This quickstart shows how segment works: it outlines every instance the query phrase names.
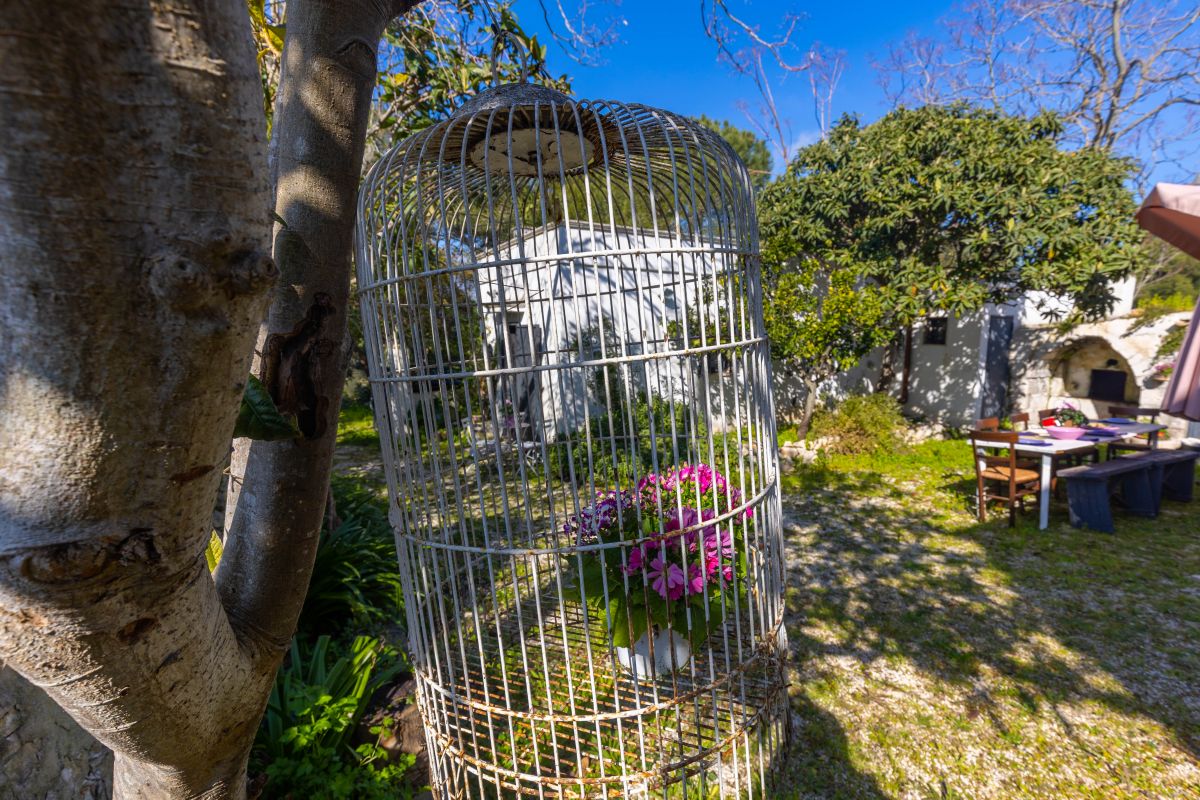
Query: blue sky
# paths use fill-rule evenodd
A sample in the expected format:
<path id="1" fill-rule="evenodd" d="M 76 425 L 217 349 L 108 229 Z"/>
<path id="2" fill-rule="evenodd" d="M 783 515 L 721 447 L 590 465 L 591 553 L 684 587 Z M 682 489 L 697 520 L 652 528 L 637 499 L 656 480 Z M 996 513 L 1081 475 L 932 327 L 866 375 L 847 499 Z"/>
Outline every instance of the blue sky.
<path id="1" fill-rule="evenodd" d="M 757 106 L 758 98 L 753 83 L 717 61 L 716 47 L 704 34 L 697 0 L 625 0 L 616 10 L 628 23 L 621 30 L 621 42 L 602 53 L 603 66 L 581 67 L 551 47 L 550 62 L 553 70 L 571 73 L 577 98 L 603 98 L 645 103 L 689 115 L 705 114 L 747 128 L 751 127 L 737 104 L 741 99 Z M 871 60 L 886 55 L 888 42 L 899 40 L 909 29 L 936 36 L 936 20 L 951 8 L 950 0 L 846 0 L 842 2 L 800 3 L 760 0 L 738 6 L 751 19 L 761 23 L 765 34 L 772 31 L 772 23 L 790 11 L 804 14 L 793 41 L 804 48 L 814 41 L 845 52 L 846 68 L 834 99 L 834 117 L 850 110 L 871 121 L 888 109 Z M 804 75 L 793 75 L 775 83 L 778 106 L 791 123 L 792 140 L 803 143 L 815 139 L 819 128 L 814 118 L 810 88 Z M 526 28 L 548 42 L 537 0 L 516 0 L 515 9 Z"/>

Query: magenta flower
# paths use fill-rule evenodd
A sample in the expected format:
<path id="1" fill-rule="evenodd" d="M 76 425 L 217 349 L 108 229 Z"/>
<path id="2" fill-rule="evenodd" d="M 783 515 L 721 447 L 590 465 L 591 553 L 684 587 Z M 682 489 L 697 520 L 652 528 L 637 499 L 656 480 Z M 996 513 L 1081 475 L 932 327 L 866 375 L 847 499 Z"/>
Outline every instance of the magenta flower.
<path id="1" fill-rule="evenodd" d="M 706 555 L 705 568 L 709 578 L 716 576 L 719 572 L 726 582 L 731 582 L 733 579 L 733 573 L 732 564 L 727 561 L 723 564 L 721 557 L 715 554 Z"/>
<path id="2" fill-rule="evenodd" d="M 693 563 L 688 567 L 688 591 L 692 594 L 699 594 L 703 592 L 706 576 L 704 568 L 699 564 Z"/>
<path id="3" fill-rule="evenodd" d="M 699 512 L 690 506 L 686 506 L 676 511 L 671 511 L 664 528 L 665 532 L 669 533 L 674 531 L 687 530 L 685 537 L 689 552 L 696 552 L 698 548 L 698 537 L 708 537 L 714 530 L 714 526 L 707 526 L 697 531 L 696 527 L 703 522 L 711 519 L 715 516 L 715 512 L 709 508 Z"/>
<path id="4" fill-rule="evenodd" d="M 730 531 L 726 528 L 722 528 L 718 531 L 714 527 L 710 526 L 705 532 L 704 542 L 706 553 L 710 555 L 722 556 L 727 558 L 732 555 L 733 549 Z"/>

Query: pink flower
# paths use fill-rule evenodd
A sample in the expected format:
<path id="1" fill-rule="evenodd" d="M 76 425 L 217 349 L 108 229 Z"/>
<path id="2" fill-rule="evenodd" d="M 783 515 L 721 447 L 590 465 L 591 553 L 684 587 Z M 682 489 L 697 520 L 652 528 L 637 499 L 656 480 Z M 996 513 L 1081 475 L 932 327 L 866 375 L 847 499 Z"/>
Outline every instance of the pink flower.
<path id="1" fill-rule="evenodd" d="M 651 587 L 663 597 L 672 600 L 676 600 L 683 596 L 686 583 L 684 571 L 678 564 L 666 562 L 661 555 L 657 555 L 650 563 L 650 568 L 647 572 L 647 576 L 651 579 Z"/>
<path id="2" fill-rule="evenodd" d="M 699 564 L 693 563 L 688 567 L 688 591 L 692 594 L 699 594 L 703 592 L 706 577 L 705 570 Z"/>

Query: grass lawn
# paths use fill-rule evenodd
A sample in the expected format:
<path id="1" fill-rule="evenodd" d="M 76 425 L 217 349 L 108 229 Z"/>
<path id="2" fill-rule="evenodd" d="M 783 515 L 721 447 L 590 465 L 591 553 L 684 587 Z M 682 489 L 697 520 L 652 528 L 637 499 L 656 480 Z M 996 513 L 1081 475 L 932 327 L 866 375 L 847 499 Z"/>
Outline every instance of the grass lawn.
<path id="1" fill-rule="evenodd" d="M 795 742 L 782 766 L 783 798 L 1200 798 L 1200 504 L 1167 503 L 1155 521 L 1119 516 L 1115 536 L 1072 529 L 1060 503 L 1047 531 L 1038 531 L 1032 507 L 1012 530 L 998 506 L 988 524 L 978 524 L 971 505 L 974 479 L 966 442 L 935 441 L 881 457 L 837 457 L 787 473 L 784 486 Z"/>

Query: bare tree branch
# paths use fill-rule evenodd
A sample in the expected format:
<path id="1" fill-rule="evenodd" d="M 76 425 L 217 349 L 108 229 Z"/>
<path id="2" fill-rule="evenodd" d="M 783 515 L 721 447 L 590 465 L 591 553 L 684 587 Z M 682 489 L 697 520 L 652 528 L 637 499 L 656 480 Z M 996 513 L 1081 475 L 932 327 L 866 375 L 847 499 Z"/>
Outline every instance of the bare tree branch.
<path id="1" fill-rule="evenodd" d="M 844 70 L 844 51 L 835 51 L 823 48 L 815 44 L 811 53 L 812 60 L 808 75 L 814 106 L 814 116 L 823 138 L 827 134 L 831 123 L 833 99 Z"/>
<path id="2" fill-rule="evenodd" d="M 1063 116 L 1077 145 L 1109 149 L 1139 158 L 1145 165 L 1164 158 L 1178 167 L 1191 152 L 1192 126 L 1184 123 L 1184 109 L 1200 105 L 1200 6 L 1187 0 L 969 0 L 942 22 L 949 39 L 946 45 L 912 35 L 891 46 L 886 60 L 876 65 L 887 96 L 894 105 L 965 100 L 1020 114 L 1049 109 Z"/>
<path id="3" fill-rule="evenodd" d="M 601 63 L 600 52 L 620 40 L 619 29 L 627 23 L 622 16 L 612 15 L 602 17 L 599 23 L 592 22 L 592 4 L 587 0 L 579 0 L 574 14 L 570 13 L 560 0 L 549 0 L 539 0 L 544 22 L 547 29 L 568 58 L 584 66 L 594 66 Z M 561 23 L 562 31 L 554 20 Z"/>
<path id="4" fill-rule="evenodd" d="M 780 15 L 778 34 L 764 35 L 761 28 L 733 9 L 726 0 L 700 0 L 701 21 L 706 34 L 716 45 L 719 60 L 752 81 L 760 100 L 756 107 L 744 100 L 737 104 L 755 130 L 769 142 L 784 165 L 790 160 L 794 144 L 790 122 L 779 108 L 772 83 L 772 71 L 781 72 L 783 77 L 808 72 L 818 124 L 823 134 L 828 125 L 833 96 L 843 70 L 843 54 L 814 45 L 801 49 L 794 40 L 802 17 L 794 12 Z"/>

